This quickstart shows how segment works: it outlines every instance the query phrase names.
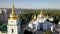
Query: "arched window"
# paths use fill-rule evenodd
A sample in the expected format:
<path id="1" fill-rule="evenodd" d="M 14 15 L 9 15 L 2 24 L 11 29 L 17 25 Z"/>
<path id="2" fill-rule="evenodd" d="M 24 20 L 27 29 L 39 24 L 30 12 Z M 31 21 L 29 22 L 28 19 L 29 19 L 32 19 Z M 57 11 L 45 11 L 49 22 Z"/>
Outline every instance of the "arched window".
<path id="1" fill-rule="evenodd" d="M 13 28 L 11 32 L 13 33 L 14 32 Z"/>

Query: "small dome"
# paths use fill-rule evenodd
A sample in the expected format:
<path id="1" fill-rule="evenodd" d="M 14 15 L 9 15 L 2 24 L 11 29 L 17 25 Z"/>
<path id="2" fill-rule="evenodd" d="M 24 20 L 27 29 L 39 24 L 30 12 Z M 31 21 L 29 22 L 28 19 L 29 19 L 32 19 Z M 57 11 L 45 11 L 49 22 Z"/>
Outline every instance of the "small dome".
<path id="1" fill-rule="evenodd" d="M 12 11 L 10 15 L 10 18 L 8 19 L 13 19 L 13 20 L 18 18 L 19 17 L 15 14 L 14 5 L 12 7 Z"/>
<path id="2" fill-rule="evenodd" d="M 42 9 L 40 13 L 38 16 L 38 17 L 42 17 L 43 16 Z"/>
<path id="3" fill-rule="evenodd" d="M 10 16 L 11 17 L 15 17 L 16 16 L 15 13 L 11 13 Z"/>
<path id="4" fill-rule="evenodd" d="M 17 19 L 18 17 L 18 16 L 14 14 L 10 14 L 10 19 Z"/>

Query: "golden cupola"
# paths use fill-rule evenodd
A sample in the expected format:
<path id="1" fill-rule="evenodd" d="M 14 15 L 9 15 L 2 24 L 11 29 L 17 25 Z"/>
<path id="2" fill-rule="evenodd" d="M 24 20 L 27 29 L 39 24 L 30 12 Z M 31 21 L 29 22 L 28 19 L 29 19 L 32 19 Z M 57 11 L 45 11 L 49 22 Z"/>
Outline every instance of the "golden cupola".
<path id="1" fill-rule="evenodd" d="M 34 19 L 36 19 L 36 15 L 34 15 Z"/>
<path id="2" fill-rule="evenodd" d="M 38 17 L 42 17 L 43 16 L 42 9 L 41 11 L 38 16 Z"/>
<path id="3" fill-rule="evenodd" d="M 43 14 L 41 9 L 40 15 L 44 15 Z"/>
<path id="4" fill-rule="evenodd" d="M 12 11 L 10 15 L 10 18 L 8 19 L 17 19 L 18 17 L 15 13 L 14 3 L 12 6 Z"/>
<path id="5" fill-rule="evenodd" d="M 47 19 L 48 17 L 48 13 L 46 17 Z"/>

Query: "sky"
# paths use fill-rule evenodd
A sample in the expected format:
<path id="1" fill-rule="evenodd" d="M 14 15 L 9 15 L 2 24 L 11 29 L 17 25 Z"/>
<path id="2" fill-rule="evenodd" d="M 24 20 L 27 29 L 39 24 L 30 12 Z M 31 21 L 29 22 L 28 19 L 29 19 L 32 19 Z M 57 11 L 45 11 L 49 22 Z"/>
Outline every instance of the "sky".
<path id="1" fill-rule="evenodd" d="M 40 9 L 47 8 L 47 9 L 51 8 L 54 9 L 52 8 L 56 9 L 60 9 L 60 0 L 14 0 L 15 9 L 16 8 L 25 8 L 32 9 L 30 8 L 36 9 Z M 11 8 L 12 6 L 12 0 L 0 0 L 0 8 Z"/>

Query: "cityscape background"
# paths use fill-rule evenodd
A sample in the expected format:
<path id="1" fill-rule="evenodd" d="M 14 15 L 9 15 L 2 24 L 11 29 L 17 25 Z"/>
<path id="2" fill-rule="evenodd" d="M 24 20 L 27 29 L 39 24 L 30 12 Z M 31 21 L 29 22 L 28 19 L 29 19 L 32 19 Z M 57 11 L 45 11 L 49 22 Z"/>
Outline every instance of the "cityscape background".
<path id="1" fill-rule="evenodd" d="M 13 0 L 0 0 L 0 34 L 7 34 L 8 33 L 8 34 L 16 34 L 17 33 L 17 34 L 24 34 L 26 31 L 29 31 L 26 34 L 29 33 L 30 34 L 30 33 L 33 33 L 33 34 L 35 33 L 35 34 L 46 34 L 47 33 L 47 34 L 58 34 L 59 33 L 60 34 L 60 0 L 15 0 L 13 1 Z M 14 4 L 12 2 L 14 2 Z M 16 26 L 17 26 L 17 29 Z M 13 9 L 14 9 L 14 10 Z M 17 17 L 18 16 L 18 17 Z M 17 18 L 17 19 L 16 18 Z M 16 30 L 16 31 L 15 31 Z"/>
<path id="2" fill-rule="evenodd" d="M 60 0 L 14 0 L 15 5 L 14 3 L 15 7 L 16 8 L 20 8 L 33 9 L 45 9 L 43 8 L 48 9 L 60 9 Z M 12 0 L 0 0 L 0 8 L 11 8 L 12 4 Z"/>

